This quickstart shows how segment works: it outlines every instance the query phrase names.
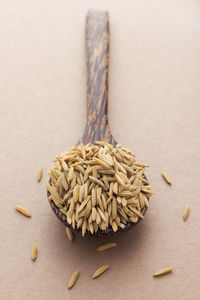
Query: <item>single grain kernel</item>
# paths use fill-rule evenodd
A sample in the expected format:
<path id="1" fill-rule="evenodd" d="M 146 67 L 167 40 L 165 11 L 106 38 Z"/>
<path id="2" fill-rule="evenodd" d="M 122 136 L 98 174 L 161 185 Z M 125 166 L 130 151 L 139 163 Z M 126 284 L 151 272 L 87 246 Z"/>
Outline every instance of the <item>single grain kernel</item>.
<path id="1" fill-rule="evenodd" d="M 168 184 L 172 184 L 172 182 L 169 176 L 164 172 L 161 173 L 161 174 L 164 179 Z"/>
<path id="2" fill-rule="evenodd" d="M 20 206 L 15 206 L 16 210 L 18 211 L 22 214 L 28 217 L 31 217 L 31 213 L 27 210 L 24 208 Z"/>
<path id="3" fill-rule="evenodd" d="M 78 276 L 79 276 L 79 272 L 77 271 L 73 273 L 68 283 L 68 289 L 72 288 L 74 285 L 76 281 Z"/>
<path id="4" fill-rule="evenodd" d="M 163 275 L 170 273 L 173 269 L 172 267 L 168 267 L 170 268 L 166 268 L 158 271 L 159 272 L 154 273 L 153 277 L 154 276 L 155 277 Z"/>
<path id="5" fill-rule="evenodd" d="M 98 277 L 104 273 L 109 267 L 110 266 L 106 265 L 104 266 L 103 266 L 96 270 L 92 277 L 93 277 L 93 279 L 97 278 Z"/>
<path id="6" fill-rule="evenodd" d="M 39 168 L 36 179 L 37 179 L 38 183 L 39 182 L 41 181 L 43 172 L 42 168 Z"/>
<path id="7" fill-rule="evenodd" d="M 106 250 L 110 249 L 117 246 L 117 243 L 111 242 L 109 243 L 107 243 L 98 247 L 96 250 L 96 251 L 101 252 L 105 251 Z"/>
<path id="8" fill-rule="evenodd" d="M 36 245 L 33 245 L 32 247 L 31 258 L 34 262 L 35 261 L 37 257 L 37 249 Z"/>
<path id="9" fill-rule="evenodd" d="M 184 210 L 183 216 L 183 220 L 186 221 L 189 215 L 190 209 L 189 205 L 187 204 Z"/>

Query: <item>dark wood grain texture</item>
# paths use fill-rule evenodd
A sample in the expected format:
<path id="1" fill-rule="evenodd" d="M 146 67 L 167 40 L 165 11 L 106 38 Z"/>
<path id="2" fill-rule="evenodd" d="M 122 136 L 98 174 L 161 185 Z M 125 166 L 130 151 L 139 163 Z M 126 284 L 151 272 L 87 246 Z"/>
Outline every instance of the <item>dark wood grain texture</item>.
<path id="1" fill-rule="evenodd" d="M 108 12 L 92 10 L 88 12 L 86 19 L 86 42 L 87 64 L 87 121 L 84 133 L 79 142 L 83 142 L 84 144 L 93 143 L 97 140 L 106 141 L 116 146 L 116 142 L 110 132 L 108 122 L 108 82 L 109 60 L 109 19 Z"/>

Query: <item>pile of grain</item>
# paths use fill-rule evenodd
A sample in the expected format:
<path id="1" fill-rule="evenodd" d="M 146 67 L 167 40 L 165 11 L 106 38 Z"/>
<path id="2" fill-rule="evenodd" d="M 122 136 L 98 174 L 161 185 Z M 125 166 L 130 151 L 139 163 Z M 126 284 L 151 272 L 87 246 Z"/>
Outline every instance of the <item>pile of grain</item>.
<path id="1" fill-rule="evenodd" d="M 56 157 L 54 166 L 47 171 L 50 177 L 50 183 L 47 183 L 47 188 L 50 194 L 49 201 L 53 201 L 62 213 L 67 216 L 67 221 L 73 229 L 81 229 L 83 237 L 87 231 L 93 234 L 98 231 L 104 231 L 111 227 L 115 233 L 119 227 L 125 228 L 127 223 L 137 223 L 139 218 L 144 218 L 141 212 L 142 208 L 148 205 L 148 199 L 152 194 L 148 182 L 144 177 L 144 170 L 146 165 L 135 161 L 135 155 L 129 150 L 118 144 L 115 148 L 110 144 L 102 142 L 96 142 L 94 145 L 89 144 L 85 146 L 82 144 L 76 147 L 74 146 L 64 153 Z"/>

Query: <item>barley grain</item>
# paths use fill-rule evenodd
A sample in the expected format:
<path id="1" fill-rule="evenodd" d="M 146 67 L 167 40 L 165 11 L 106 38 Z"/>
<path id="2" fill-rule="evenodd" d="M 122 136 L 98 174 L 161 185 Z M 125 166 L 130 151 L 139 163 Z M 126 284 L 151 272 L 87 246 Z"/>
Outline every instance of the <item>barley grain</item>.
<path id="1" fill-rule="evenodd" d="M 96 270 L 92 277 L 93 277 L 93 279 L 97 278 L 98 277 L 104 273 L 109 267 L 110 266 L 106 265 L 104 266 L 103 266 Z"/>
<path id="2" fill-rule="evenodd" d="M 95 183 L 93 181 L 90 185 L 88 191 L 90 195 L 95 186 Z"/>
<path id="3" fill-rule="evenodd" d="M 74 238 L 72 230 L 70 228 L 66 227 L 66 232 L 67 236 L 70 241 L 73 241 Z"/>
<path id="4" fill-rule="evenodd" d="M 79 187 L 80 186 L 76 185 L 73 190 L 73 199 L 75 203 L 78 201 L 79 197 Z"/>
<path id="5" fill-rule="evenodd" d="M 82 211 L 83 209 L 87 204 L 90 199 L 91 196 L 88 196 L 81 204 L 78 210 L 78 212 Z"/>
<path id="6" fill-rule="evenodd" d="M 120 217 L 118 215 L 115 219 L 116 224 L 119 226 L 120 222 Z"/>
<path id="7" fill-rule="evenodd" d="M 100 180 L 92 176 L 89 176 L 90 180 L 94 181 L 96 183 L 104 188 L 105 187 L 104 183 Z"/>
<path id="8" fill-rule="evenodd" d="M 107 169 L 110 169 L 110 166 L 105 162 L 101 159 L 95 158 L 94 159 L 95 163 L 102 166 L 103 167 Z"/>
<path id="9" fill-rule="evenodd" d="M 97 209 L 101 218 L 105 223 L 105 220 L 106 222 L 105 217 L 103 213 L 99 207 Z"/>
<path id="10" fill-rule="evenodd" d="M 68 175 L 68 182 L 69 182 L 73 179 L 74 167 L 70 167 Z"/>
<path id="11" fill-rule="evenodd" d="M 116 179 L 118 183 L 122 186 L 124 186 L 125 182 L 124 182 L 119 174 L 119 172 L 115 174 Z"/>
<path id="12" fill-rule="evenodd" d="M 28 217 L 31 217 L 31 213 L 27 210 L 24 208 L 20 206 L 15 206 L 16 210 L 18 211 L 22 214 Z"/>
<path id="13" fill-rule="evenodd" d="M 74 285 L 76 281 L 78 276 L 79 276 L 79 272 L 77 271 L 73 273 L 68 283 L 68 289 L 72 288 Z"/>
<path id="14" fill-rule="evenodd" d="M 97 216 L 97 212 L 95 207 L 93 207 L 92 210 L 92 220 L 95 221 Z"/>
<path id="15" fill-rule="evenodd" d="M 190 208 L 188 204 L 185 206 L 185 207 L 183 215 L 183 220 L 186 221 L 189 215 Z"/>
<path id="16" fill-rule="evenodd" d="M 170 273 L 173 269 L 172 267 L 168 267 L 170 268 L 166 268 L 159 271 L 153 274 L 154 278 L 155 277 L 163 275 Z"/>
<path id="17" fill-rule="evenodd" d="M 98 252 L 102 252 L 117 246 L 117 243 L 111 242 L 104 244 L 100 246 L 95 250 Z"/>
<path id="18" fill-rule="evenodd" d="M 66 178 L 64 174 L 61 176 L 61 179 L 62 185 L 66 192 L 67 190 L 68 192 L 69 187 L 67 182 L 66 179 Z"/>
<path id="19" fill-rule="evenodd" d="M 104 211 L 108 210 L 107 209 L 107 202 L 104 194 L 102 194 L 102 197 L 101 197 L 103 205 Z"/>
<path id="20" fill-rule="evenodd" d="M 68 171 L 69 167 L 68 169 L 68 166 L 64 160 L 63 159 L 61 163 L 62 165 L 62 169 L 63 167 L 64 171 Z"/>
<path id="21" fill-rule="evenodd" d="M 83 216 L 87 218 L 90 214 L 92 207 L 91 201 L 89 200 L 86 206 Z"/>
<path id="22" fill-rule="evenodd" d="M 168 184 L 172 184 L 172 182 L 169 176 L 164 172 L 161 173 L 161 174 L 164 179 Z"/>
<path id="23" fill-rule="evenodd" d="M 31 257 L 32 261 L 35 261 L 37 257 L 37 249 L 36 245 L 34 245 L 32 246 Z"/>
<path id="24" fill-rule="evenodd" d="M 83 218 L 79 218 L 78 222 L 77 223 L 77 228 L 80 228 L 82 226 L 84 219 Z"/>
<path id="25" fill-rule="evenodd" d="M 117 224 L 114 220 L 112 223 L 112 228 L 114 232 L 116 232 L 118 228 Z"/>
<path id="26" fill-rule="evenodd" d="M 146 168 L 144 167 L 148 167 L 149 166 L 140 162 L 136 162 L 135 165 L 139 167 Z"/>
<path id="27" fill-rule="evenodd" d="M 46 184 L 46 187 L 49 193 L 51 194 L 52 187 L 51 186 L 48 181 Z"/>
<path id="28" fill-rule="evenodd" d="M 118 192 L 118 182 L 115 182 L 113 185 L 113 191 L 116 195 Z"/>
<path id="29" fill-rule="evenodd" d="M 64 203 L 65 202 L 72 196 L 73 192 L 73 191 L 71 188 L 65 195 L 63 199 Z"/>
<path id="30" fill-rule="evenodd" d="M 93 223 L 89 223 L 89 229 L 92 234 L 94 233 L 94 227 Z"/>
<path id="31" fill-rule="evenodd" d="M 38 183 L 39 182 L 41 181 L 43 172 L 42 168 L 39 168 L 36 179 L 37 179 Z"/>
<path id="32" fill-rule="evenodd" d="M 96 223 L 98 226 L 101 222 L 101 218 L 98 212 L 97 213 L 96 219 Z"/>
<path id="33" fill-rule="evenodd" d="M 127 202 L 126 198 L 122 197 L 122 198 L 121 202 L 123 206 L 127 206 Z"/>
<path id="34" fill-rule="evenodd" d="M 117 216 L 117 202 L 116 198 L 113 198 L 112 203 L 111 201 L 112 209 L 112 217 L 114 220 Z"/>
<path id="35" fill-rule="evenodd" d="M 81 143 L 81 149 L 82 157 L 85 161 L 86 156 L 85 145 L 84 147 L 83 143 Z"/>
<path id="36" fill-rule="evenodd" d="M 87 221 L 84 217 L 84 220 L 82 226 L 82 236 L 84 236 L 86 232 L 87 226 Z"/>

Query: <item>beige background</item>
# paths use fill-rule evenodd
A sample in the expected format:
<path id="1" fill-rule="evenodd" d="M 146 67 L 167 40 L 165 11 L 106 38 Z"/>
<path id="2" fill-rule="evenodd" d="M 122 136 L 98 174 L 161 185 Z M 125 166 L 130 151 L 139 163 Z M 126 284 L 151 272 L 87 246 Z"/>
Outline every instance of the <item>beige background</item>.
<path id="1" fill-rule="evenodd" d="M 177 300 L 200 299 L 199 283 L 200 265 L 200 126 L 199 122 L 200 110 L 200 2 L 196 0 L 125 0 L 96 0 L 74 1 L 60 0 L 25 0 L 0 0 L 0 9 L 0 161 L 1 184 L 0 193 L 1 206 L 0 215 L 1 240 L 0 253 L 0 300 L 58 300 L 69 299 L 98 300 L 102 299 L 129 300 Z M 111 130 L 116 140 L 135 151 L 138 160 L 148 163 L 151 167 L 146 173 L 156 193 L 153 197 L 145 221 L 141 223 L 133 230 L 111 240 L 118 242 L 118 247 L 105 254 L 95 253 L 95 248 L 103 241 L 77 237 L 73 244 L 67 240 L 63 226 L 53 214 L 46 199 L 45 185 L 46 173 L 40 185 L 36 183 L 35 176 L 39 167 L 47 168 L 55 155 L 76 143 L 82 133 L 86 119 L 86 78 L 84 34 L 85 15 L 89 7 L 109 10 L 111 30 L 109 117 Z M 156 280 L 151 274 L 163 267 L 174 266 L 174 273 Z M 109 264 L 110 268 L 102 277 L 95 281 L 91 279 L 91 275 L 101 264 Z M 76 285 L 72 290 L 67 291 L 67 281 L 74 270 L 80 270 L 80 276 Z M 13 210 L 15 204 L 24 206 L 32 212 L 32 218 L 28 219 Z M 159 175 L 163 169 L 173 178 L 173 187 L 168 186 Z M 34 242 L 38 246 L 39 254 L 35 264 L 30 259 L 31 246 Z M 186 223 L 182 222 L 182 215 L 186 202 L 191 205 L 191 213 Z"/>

